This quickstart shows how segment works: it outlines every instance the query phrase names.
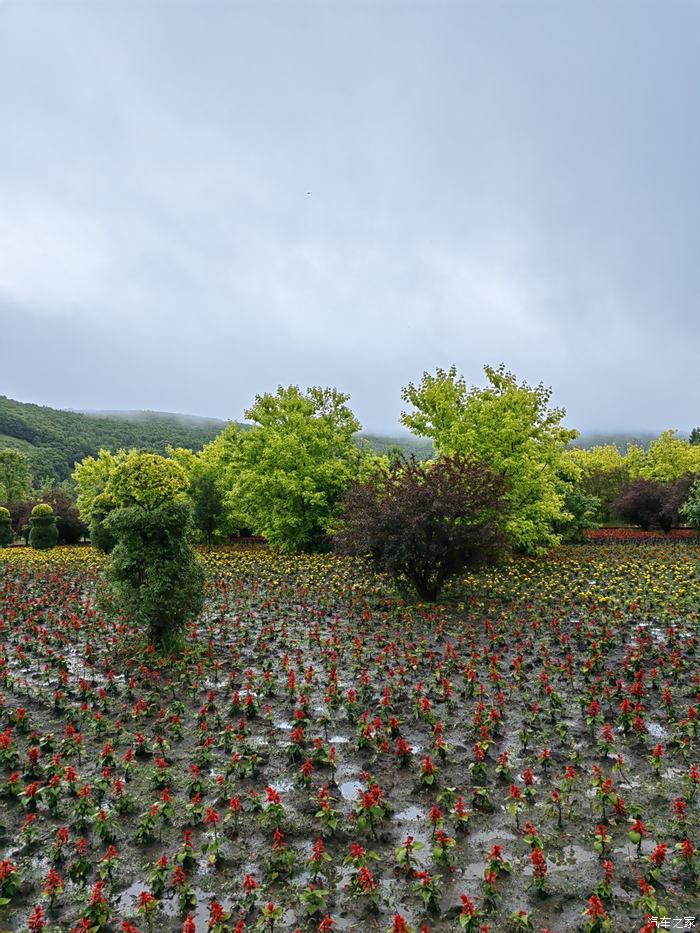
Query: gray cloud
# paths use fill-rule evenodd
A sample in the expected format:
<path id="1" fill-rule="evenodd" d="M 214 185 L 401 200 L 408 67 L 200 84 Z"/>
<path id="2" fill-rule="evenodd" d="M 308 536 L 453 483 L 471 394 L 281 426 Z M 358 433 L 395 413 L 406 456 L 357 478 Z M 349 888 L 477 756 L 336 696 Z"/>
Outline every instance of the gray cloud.
<path id="1" fill-rule="evenodd" d="M 239 418 L 257 393 L 287 382 L 335 384 L 351 393 L 354 408 L 367 429 L 395 430 L 402 386 L 428 369 L 455 362 L 470 381 L 480 382 L 482 363 L 503 361 L 522 378 L 550 383 L 571 424 L 586 429 L 689 427 L 700 421 L 700 384 L 697 373 L 700 212 L 700 5 L 688 2 L 556 4 L 549 2 L 369 3 L 61 2 L 8 1 L 0 8 L 0 325 L 7 342 L 0 391 L 13 397 L 73 408 L 160 408 Z"/>

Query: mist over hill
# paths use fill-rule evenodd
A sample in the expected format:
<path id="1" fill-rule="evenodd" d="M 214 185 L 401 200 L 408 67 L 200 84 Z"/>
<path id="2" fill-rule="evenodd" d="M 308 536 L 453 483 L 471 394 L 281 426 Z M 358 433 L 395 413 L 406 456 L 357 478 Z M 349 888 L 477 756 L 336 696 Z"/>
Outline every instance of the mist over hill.
<path id="1" fill-rule="evenodd" d="M 149 423 L 160 418 L 185 427 L 213 428 L 219 432 L 230 422 L 215 417 L 146 410 L 87 410 L 78 410 L 78 413 L 86 415 L 92 418 L 108 419 L 138 423 Z"/>
<path id="2" fill-rule="evenodd" d="M 48 478 L 60 481 L 70 477 L 76 461 L 95 454 L 102 448 L 113 450 L 135 447 L 164 454 L 168 446 L 188 448 L 197 451 L 216 437 L 230 423 L 220 419 L 179 413 L 144 411 L 69 411 L 23 402 L 0 396 L 0 447 L 12 447 L 23 451 L 28 457 L 35 482 Z M 413 454 L 421 460 L 431 456 L 433 448 L 430 441 L 405 434 L 393 436 L 359 433 L 356 437 L 357 443 L 366 443 L 378 453 L 385 453 L 392 448 L 399 448 L 406 456 Z M 250 425 L 240 424 L 245 430 Z"/>
<path id="3" fill-rule="evenodd" d="M 615 445 L 623 454 L 629 445 L 635 444 L 646 450 L 651 441 L 658 436 L 658 432 L 638 431 L 636 432 L 614 432 L 610 433 L 582 432 L 577 439 L 571 442 L 571 446 L 588 449 L 593 447 L 607 445 Z"/>
<path id="4" fill-rule="evenodd" d="M 197 451 L 216 437 L 230 423 L 217 418 L 177 413 L 141 410 L 83 411 L 61 410 L 0 396 L 0 447 L 11 447 L 21 450 L 28 456 L 36 483 L 48 477 L 60 481 L 70 476 L 76 461 L 97 453 L 100 448 L 117 449 L 134 447 L 164 453 L 168 446 L 183 447 Z M 381 455 L 398 448 L 404 456 L 415 455 L 419 460 L 431 457 L 434 451 L 431 439 L 414 437 L 406 433 L 387 435 L 361 432 L 356 435 L 357 444 L 365 444 Z M 650 431 L 607 433 L 584 432 L 572 445 L 587 448 L 603 444 L 614 444 L 623 452 L 628 444 L 635 443 L 645 448 L 656 435 Z M 243 429 L 250 426 L 241 423 Z"/>
<path id="5" fill-rule="evenodd" d="M 35 483 L 47 477 L 60 481 L 70 476 L 76 461 L 95 454 L 102 448 L 113 450 L 135 447 L 164 453 L 168 445 L 198 450 L 217 436 L 227 423 L 216 419 L 202 419 L 174 414 L 155 412 L 104 413 L 96 414 L 62 410 L 13 400 L 0 395 L 0 447 L 12 447 L 22 450 L 29 459 Z"/>

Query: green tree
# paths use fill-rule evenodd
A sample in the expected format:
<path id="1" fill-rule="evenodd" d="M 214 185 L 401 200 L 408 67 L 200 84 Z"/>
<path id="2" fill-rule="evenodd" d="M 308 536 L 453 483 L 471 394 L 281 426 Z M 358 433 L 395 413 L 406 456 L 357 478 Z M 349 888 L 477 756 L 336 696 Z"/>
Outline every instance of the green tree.
<path id="1" fill-rule="evenodd" d="M 678 437 L 674 430 L 666 430 L 659 437 L 651 442 L 645 456 L 641 472 L 643 478 L 660 482 L 669 482 L 685 476 L 700 473 L 700 446 L 691 444 L 688 440 Z"/>
<path id="2" fill-rule="evenodd" d="M 120 464 L 124 462 L 128 455 L 126 451 L 120 450 L 115 454 L 105 449 L 100 449 L 96 457 L 89 456 L 76 463 L 72 477 L 76 485 L 77 493 L 77 505 L 81 519 L 89 528 L 91 544 L 106 553 L 110 553 L 116 543 L 114 538 L 104 526 L 104 520 L 114 506 L 110 496 L 105 491 L 110 478 Z"/>
<path id="3" fill-rule="evenodd" d="M 349 397 L 331 388 L 311 387 L 303 394 L 297 386 L 280 387 L 275 394 L 257 395 L 254 406 L 244 413 L 254 424 L 248 431 L 227 429 L 219 444 L 219 454 L 224 460 L 229 491 L 227 495 L 229 503 L 257 534 L 264 535 L 272 545 L 291 551 L 314 550 L 322 547 L 333 528 L 342 494 L 359 471 L 363 460 L 370 455 L 360 450 L 353 442 L 353 435 L 361 427 L 346 403 Z"/>
<path id="4" fill-rule="evenodd" d="M 113 507 L 104 521 L 105 528 L 116 540 L 107 571 L 117 607 L 131 620 L 142 626 L 154 643 L 164 647 L 171 644 L 184 625 L 196 617 L 203 605 L 204 574 L 189 540 L 192 527 L 192 509 L 183 494 L 187 487 L 187 476 L 178 464 L 158 455 L 132 452 L 113 472 L 105 488 L 105 494 L 110 497 Z"/>
<path id="5" fill-rule="evenodd" d="M 195 527 L 204 535 L 208 547 L 211 548 L 215 532 L 220 528 L 224 513 L 224 506 L 223 495 L 217 484 L 216 477 L 210 472 L 203 472 L 193 480 L 189 491 L 193 502 L 193 514 Z"/>
<path id="6" fill-rule="evenodd" d="M 193 508 L 194 524 L 210 548 L 216 534 L 236 533 L 237 528 L 230 528 L 224 501 L 224 492 L 219 481 L 220 471 L 211 457 L 206 456 L 204 452 L 197 454 L 188 449 L 178 448 L 168 448 L 168 453 L 185 471 L 189 480 L 189 497 Z"/>
<path id="7" fill-rule="evenodd" d="M 0 507 L 0 547 L 4 547 L 9 545 L 13 542 L 15 535 L 12 527 L 12 523 L 10 511 L 4 507 Z"/>
<path id="8" fill-rule="evenodd" d="M 565 512 L 568 517 L 554 523 L 554 530 L 561 538 L 562 542 L 569 543 L 582 543 L 585 539 L 586 530 L 596 527 L 598 523 L 598 517 L 601 511 L 601 504 L 599 499 L 595 496 L 587 494 L 577 482 L 569 486 L 565 495 L 564 504 Z"/>
<path id="9" fill-rule="evenodd" d="M 205 446 L 195 460 L 182 456 L 183 452 L 179 450 L 171 452 L 184 467 L 192 481 L 203 472 L 208 472 L 215 476 L 223 497 L 223 513 L 218 531 L 224 535 L 236 535 L 246 530 L 252 530 L 253 522 L 250 515 L 245 513 L 236 494 L 238 483 L 238 447 L 239 437 L 243 432 L 238 424 L 230 423 L 211 443 Z"/>
<path id="10" fill-rule="evenodd" d="M 680 511 L 680 516 L 692 526 L 696 528 L 700 537 L 700 476 L 695 481 L 690 491 L 689 497 Z"/>
<path id="11" fill-rule="evenodd" d="M 105 521 L 113 509 L 111 505 L 107 500 L 101 500 L 98 498 L 95 503 L 96 509 L 93 513 L 88 527 L 90 543 L 95 548 L 107 554 L 112 552 L 116 544 L 116 538 L 110 531 Z M 100 501 L 104 501 L 104 508 L 100 508 Z"/>
<path id="12" fill-rule="evenodd" d="M 40 503 L 32 509 L 30 521 L 29 545 L 36 549 L 49 549 L 56 545 L 59 535 L 56 520 L 52 507 L 45 503 Z"/>
<path id="13" fill-rule="evenodd" d="M 567 451 L 567 455 L 580 470 L 580 475 L 577 485 L 585 496 L 595 498 L 599 502 L 595 517 L 601 522 L 608 522 L 612 517 L 611 506 L 625 488 L 633 481 L 639 478 L 644 456 L 642 448 L 632 444 L 623 455 L 615 444 L 605 444 L 586 449 L 574 447 Z"/>
<path id="14" fill-rule="evenodd" d="M 89 526 L 92 545 L 108 553 L 114 548 L 115 540 L 105 524 L 106 517 L 118 505 L 141 505 L 145 508 L 152 508 L 187 489 L 189 480 L 178 464 L 157 454 L 141 452 L 135 449 L 121 450 L 114 454 L 107 450 L 101 449 L 96 457 L 87 457 L 77 464 L 72 475 L 77 489 L 77 504 L 81 519 Z M 153 463 L 166 465 L 152 470 Z"/>
<path id="15" fill-rule="evenodd" d="M 24 453 L 16 449 L 3 447 L 0 451 L 0 501 L 8 502 L 13 501 L 23 501 L 29 499 L 32 494 L 32 476 L 28 460 Z"/>
<path id="16" fill-rule="evenodd" d="M 689 443 L 694 446 L 700 446 L 700 425 L 692 429 L 689 436 Z"/>
<path id="17" fill-rule="evenodd" d="M 154 453 L 147 453 L 131 450 L 111 473 L 104 490 L 105 493 L 116 507 L 138 506 L 147 511 L 154 510 L 167 503 L 183 499 L 183 495 L 189 486 L 189 480 L 183 468 L 173 460 Z"/>
<path id="18" fill-rule="evenodd" d="M 402 413 L 401 422 L 416 435 L 430 437 L 440 455 L 465 454 L 482 462 L 506 479 L 510 508 L 505 530 L 512 546 L 529 551 L 558 543 L 560 538 L 554 529 L 554 523 L 566 520 L 565 496 L 576 474 L 565 455 L 567 444 L 579 433 L 561 426 L 564 409 L 548 407 L 552 391 L 541 384 L 534 387 L 516 381 L 515 376 L 503 367 L 485 367 L 488 386 L 469 388 L 454 366 L 447 371 L 439 368 L 434 376 L 425 372 L 419 386 L 411 384 L 401 392 L 403 400 L 413 406 L 414 411 Z"/>

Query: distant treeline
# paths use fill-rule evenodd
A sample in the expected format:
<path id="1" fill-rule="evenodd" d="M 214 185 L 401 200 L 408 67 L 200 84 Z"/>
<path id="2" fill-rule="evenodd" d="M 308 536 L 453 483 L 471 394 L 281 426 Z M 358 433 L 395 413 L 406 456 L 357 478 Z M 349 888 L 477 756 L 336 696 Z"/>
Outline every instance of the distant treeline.
<path id="1" fill-rule="evenodd" d="M 562 424 L 566 410 L 550 406 L 551 388 L 521 382 L 503 365 L 484 365 L 486 385 L 470 387 L 454 366 L 429 373 L 401 390 L 406 406 L 399 423 L 412 434 L 393 437 L 363 434 L 346 394 L 333 387 L 278 386 L 276 393 L 256 394 L 254 404 L 243 412 L 247 424 L 152 412 L 66 412 L 0 398 L 0 504 L 7 533 L 24 534 L 52 514 L 64 539 L 72 526 L 79 536 L 89 528 L 92 543 L 107 550 L 113 538 L 111 511 L 119 509 L 121 477 L 152 467 L 179 474 L 181 498 L 189 500 L 193 523 L 207 543 L 242 534 L 262 535 L 270 545 L 288 550 L 324 550 L 341 532 L 351 497 L 374 513 L 364 517 L 377 528 L 425 508 L 457 527 L 471 512 L 466 500 L 451 498 L 451 483 L 464 481 L 476 498 L 492 488 L 498 527 L 506 549 L 536 553 L 563 542 L 581 541 L 589 528 L 615 521 L 668 532 L 683 522 L 700 527 L 700 426 L 686 438 L 671 428 L 656 437 L 637 436 L 637 444 L 622 435 L 588 435 L 597 445 L 583 448 L 577 431 Z M 432 490 L 443 503 L 439 508 L 425 499 Z"/>
<path id="2" fill-rule="evenodd" d="M 184 419 L 178 416 L 159 413 L 140 413 L 132 419 L 108 416 L 95 416 L 15 401 L 0 395 L 0 447 L 13 447 L 26 453 L 36 484 L 45 478 L 61 481 L 70 477 L 76 462 L 95 454 L 102 448 L 113 450 L 136 447 L 164 454 L 168 445 L 198 450 L 213 440 L 225 426 L 226 422 L 210 419 Z"/>
<path id="3" fill-rule="evenodd" d="M 607 433 L 591 432 L 582 432 L 579 437 L 570 442 L 570 446 L 586 449 L 603 446 L 614 445 L 620 453 L 624 454 L 627 448 L 634 445 L 646 450 L 654 439 L 658 436 L 658 432 L 639 432 L 635 434 L 620 432 Z"/>
<path id="4" fill-rule="evenodd" d="M 169 446 L 198 451 L 220 434 L 228 422 L 218 419 L 149 411 L 84 413 L 60 410 L 45 406 L 20 402 L 0 395 L 0 448 L 14 448 L 26 453 L 36 486 L 46 478 L 60 482 L 69 478 L 76 463 L 88 456 L 95 456 L 100 449 L 116 450 L 137 448 L 164 454 Z M 359 433 L 355 439 L 360 444 L 366 442 L 376 453 L 387 454 L 399 449 L 404 455 L 414 454 L 419 459 L 428 459 L 433 453 L 432 441 L 408 436 L 392 437 Z"/>

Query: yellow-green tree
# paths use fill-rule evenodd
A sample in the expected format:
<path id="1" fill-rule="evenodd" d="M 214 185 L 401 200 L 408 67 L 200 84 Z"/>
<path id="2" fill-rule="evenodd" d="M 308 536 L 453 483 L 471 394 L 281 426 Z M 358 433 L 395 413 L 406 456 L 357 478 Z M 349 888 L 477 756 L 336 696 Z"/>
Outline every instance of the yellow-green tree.
<path id="1" fill-rule="evenodd" d="M 15 502 L 24 501 L 30 498 L 32 493 L 32 476 L 27 457 L 23 452 L 13 448 L 2 448 L 0 452 L 0 502 Z"/>
<path id="2" fill-rule="evenodd" d="M 182 501 L 189 484 L 187 475 L 181 466 L 173 460 L 154 453 L 142 453 L 132 449 L 122 460 L 110 475 L 104 491 L 106 495 L 116 507 L 139 506 L 148 512 L 169 502 Z"/>
<path id="3" fill-rule="evenodd" d="M 362 468 L 363 460 L 369 455 L 354 444 L 353 435 L 361 427 L 347 404 L 348 396 L 331 388 L 310 387 L 304 393 L 296 386 L 280 387 L 275 394 L 257 395 L 254 405 L 244 414 L 254 425 L 246 431 L 230 426 L 203 453 L 203 457 L 217 459 L 226 484 L 228 508 L 273 545 L 288 550 L 313 550 L 324 546 L 327 535 L 333 531 L 342 494 Z"/>
<path id="4" fill-rule="evenodd" d="M 656 480 L 660 482 L 668 482 L 692 474 L 700 473 L 700 446 L 692 444 L 688 440 L 678 437 L 677 432 L 673 430 L 666 430 L 656 439 L 651 442 L 644 458 L 644 462 L 641 469 L 641 476 L 646 479 Z"/>
<path id="5" fill-rule="evenodd" d="M 561 426 L 564 409 L 548 407 L 552 391 L 541 384 L 534 387 L 516 381 L 516 377 L 502 366 L 495 368 L 486 365 L 487 386 L 469 388 L 454 366 L 448 370 L 438 369 L 435 375 L 424 373 L 420 385 L 411 384 L 401 392 L 403 400 L 413 406 L 413 410 L 401 414 L 401 422 L 415 434 L 431 438 L 438 454 L 450 455 L 460 453 L 476 458 L 506 480 L 510 513 L 506 521 L 506 532 L 512 546 L 529 551 L 557 543 L 561 540 L 552 525 L 568 518 L 565 506 L 566 493 L 576 476 L 576 466 L 564 456 L 568 442 L 576 437 L 578 432 Z"/>
<path id="6" fill-rule="evenodd" d="M 566 455 L 576 464 L 580 471 L 578 483 L 582 492 L 599 500 L 598 519 L 604 522 L 611 519 L 611 505 L 629 483 L 639 478 L 644 458 L 644 452 L 641 447 L 632 444 L 623 455 L 614 444 L 607 444 L 586 449 L 580 448 L 571 448 Z"/>
<path id="7" fill-rule="evenodd" d="M 111 551 L 115 542 L 113 537 L 108 531 L 104 520 L 115 507 L 129 504 L 151 509 L 177 495 L 184 495 L 189 485 L 187 474 L 175 461 L 152 453 L 145 453 L 135 449 L 113 453 L 102 448 L 96 457 L 87 457 L 76 464 L 72 475 L 77 487 L 77 504 L 82 520 L 89 525 L 91 541 L 97 547 L 107 552 Z"/>
<path id="8" fill-rule="evenodd" d="M 96 457 L 89 456 L 76 463 L 72 476 L 77 488 L 77 505 L 80 516 L 89 529 L 91 544 L 106 553 L 110 553 L 116 542 L 104 525 L 104 520 L 115 504 L 105 491 L 110 478 L 120 464 L 124 462 L 128 455 L 127 451 L 121 449 L 116 453 L 101 448 Z"/>
<path id="9" fill-rule="evenodd" d="M 173 449 L 168 451 L 183 467 L 190 478 L 191 488 L 203 477 L 208 475 L 215 478 L 216 487 L 222 498 L 222 513 L 218 520 L 217 529 L 222 535 L 235 535 L 253 527 L 252 517 L 243 512 L 236 491 L 238 487 L 238 472 L 237 461 L 238 439 L 241 429 L 235 422 L 231 422 L 224 430 L 197 455 L 182 449 Z"/>

